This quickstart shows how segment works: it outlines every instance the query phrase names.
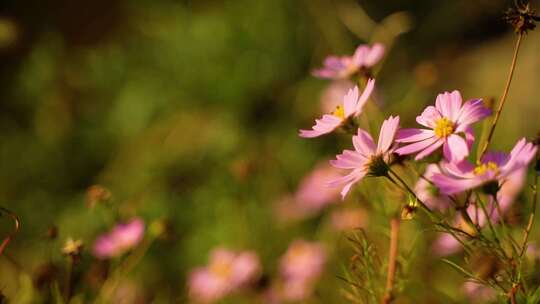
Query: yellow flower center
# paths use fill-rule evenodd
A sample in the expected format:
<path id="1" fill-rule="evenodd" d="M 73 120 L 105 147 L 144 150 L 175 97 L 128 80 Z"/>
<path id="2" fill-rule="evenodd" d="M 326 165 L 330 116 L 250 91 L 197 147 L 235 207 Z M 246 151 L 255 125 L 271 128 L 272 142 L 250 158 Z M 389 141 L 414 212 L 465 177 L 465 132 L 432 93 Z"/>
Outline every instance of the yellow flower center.
<path id="1" fill-rule="evenodd" d="M 441 118 L 436 121 L 434 131 L 437 137 L 442 138 L 446 137 L 453 133 L 454 129 L 454 123 L 445 117 L 444 117 L 442 118 Z"/>
<path id="2" fill-rule="evenodd" d="M 339 105 L 338 105 L 332 114 L 337 117 L 343 120 L 345 117 L 344 109 L 343 106 Z"/>
<path id="3" fill-rule="evenodd" d="M 484 175 L 488 170 L 491 171 L 495 172 L 496 174 L 499 172 L 499 168 L 497 164 L 491 161 L 487 163 L 482 163 L 477 165 L 474 170 L 474 174 L 479 175 Z"/>
<path id="4" fill-rule="evenodd" d="M 231 265 L 229 262 L 223 261 L 217 261 L 219 262 L 215 262 L 210 265 L 210 271 L 220 278 L 226 278 L 230 276 L 231 272 Z"/>

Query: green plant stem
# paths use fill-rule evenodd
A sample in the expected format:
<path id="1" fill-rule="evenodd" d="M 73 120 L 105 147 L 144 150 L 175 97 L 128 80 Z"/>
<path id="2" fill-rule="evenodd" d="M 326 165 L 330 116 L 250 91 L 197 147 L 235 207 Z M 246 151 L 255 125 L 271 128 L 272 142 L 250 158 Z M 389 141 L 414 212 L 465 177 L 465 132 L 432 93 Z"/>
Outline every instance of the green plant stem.
<path id="1" fill-rule="evenodd" d="M 513 56 L 510 68 L 505 87 L 503 93 L 499 102 L 498 108 L 496 112 L 489 131 L 487 139 L 477 159 L 480 160 L 486 152 L 489 146 L 493 136 L 496 127 L 503 109 L 509 90 L 515 69 L 518 55 L 523 35 L 524 34 L 520 33 L 516 41 L 514 49 Z"/>

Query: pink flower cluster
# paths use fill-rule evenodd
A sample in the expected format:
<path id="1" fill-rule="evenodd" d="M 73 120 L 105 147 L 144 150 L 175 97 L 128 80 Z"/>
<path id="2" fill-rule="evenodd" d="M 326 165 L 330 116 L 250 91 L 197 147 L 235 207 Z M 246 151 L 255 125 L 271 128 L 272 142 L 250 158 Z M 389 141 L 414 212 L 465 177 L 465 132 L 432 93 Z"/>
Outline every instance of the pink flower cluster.
<path id="1" fill-rule="evenodd" d="M 237 252 L 224 248 L 217 248 L 211 253 L 210 260 L 207 266 L 198 268 L 192 271 L 189 278 L 189 291 L 191 298 L 195 301 L 203 303 L 209 303 L 214 302 L 238 290 L 255 281 L 259 276 L 261 272 L 261 268 L 259 260 L 257 256 L 254 252 L 248 251 Z"/>
<path id="2" fill-rule="evenodd" d="M 382 123 L 377 144 L 368 132 L 360 128 L 356 128 L 352 140 L 353 150 L 345 150 L 330 161 L 331 165 L 339 169 L 347 170 L 347 174 L 327 181 L 329 187 L 341 186 L 342 199 L 350 192 L 353 186 L 367 176 L 389 176 L 396 155 L 406 156 L 413 155 L 416 161 L 424 160 L 427 156 L 437 153 L 443 155 L 440 162 L 428 164 L 424 173 L 413 190 L 419 199 L 432 209 L 443 211 L 453 206 L 462 193 L 474 190 L 486 195 L 486 205 L 492 211 L 498 203 L 502 213 L 506 211 L 525 185 L 526 169 L 537 153 L 537 146 L 523 138 L 518 141 L 509 153 L 488 151 L 475 163 L 469 161 L 475 140 L 473 125 L 491 115 L 491 110 L 483 105 L 481 98 L 464 101 L 460 92 L 456 90 L 451 92 L 443 92 L 436 97 L 434 104 L 426 107 L 415 119 L 421 128 L 399 128 L 400 118 L 391 116 Z M 316 77 L 340 79 L 341 85 L 334 84 L 326 95 L 325 104 L 335 99 L 335 94 L 351 84 L 347 79 L 354 75 L 369 78 L 372 74 L 368 71 L 382 56 L 384 48 L 376 43 L 373 47 L 360 46 L 352 57 L 330 57 L 326 59 L 324 68 L 313 72 Z M 312 130 L 300 130 L 300 137 L 315 137 L 332 132 L 346 125 L 350 127 L 349 122 L 359 116 L 375 88 L 375 80 L 370 78 L 360 97 L 360 90 L 356 85 L 343 96 L 342 101 L 331 114 L 325 114 L 322 118 L 317 120 Z M 435 250 L 440 254 L 448 254 L 456 251 L 459 247 L 459 242 L 449 235 L 445 235 L 435 242 Z M 471 200 L 466 211 L 474 220 L 476 225 L 483 226 L 488 220 L 483 212 L 479 212 L 475 199 L 468 196 Z M 472 228 L 465 225 L 463 220 L 459 214 L 453 222 L 466 231 Z M 497 221 L 500 216 L 497 211 L 489 214 L 489 220 Z"/>
<path id="3" fill-rule="evenodd" d="M 98 259 L 105 259 L 119 256 L 130 250 L 139 244 L 142 239 L 143 239 L 145 227 L 143 219 L 135 218 L 127 222 L 118 224 L 113 230 L 108 233 L 98 237 L 94 244 L 93 253 Z"/>

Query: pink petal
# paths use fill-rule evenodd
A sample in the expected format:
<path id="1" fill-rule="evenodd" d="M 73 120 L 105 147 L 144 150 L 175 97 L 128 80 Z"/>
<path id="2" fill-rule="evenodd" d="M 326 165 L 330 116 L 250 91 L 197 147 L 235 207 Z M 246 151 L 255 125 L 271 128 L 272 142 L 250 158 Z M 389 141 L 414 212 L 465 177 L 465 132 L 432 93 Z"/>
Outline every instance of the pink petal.
<path id="1" fill-rule="evenodd" d="M 430 128 L 434 128 L 435 126 L 435 121 L 440 118 L 441 118 L 441 114 L 440 113 L 436 108 L 432 106 L 427 106 L 424 110 L 420 116 L 417 116 L 416 121 L 420 124 L 426 127 Z"/>
<path id="2" fill-rule="evenodd" d="M 471 124 L 481 120 L 491 114 L 491 110 L 487 108 L 483 105 L 482 99 L 476 99 L 474 100 L 470 100 L 465 103 L 459 112 L 457 122 L 458 126 L 455 132 L 460 132 L 464 131 L 464 128 Z"/>
<path id="3" fill-rule="evenodd" d="M 443 117 L 446 117 L 452 121 L 455 121 L 459 112 L 461 105 L 461 101 L 462 99 L 460 93 L 457 91 L 453 91 L 452 93 L 446 92 L 438 95 L 436 99 L 436 109 L 441 113 Z"/>
<path id="4" fill-rule="evenodd" d="M 358 67 L 365 65 L 365 61 L 366 57 L 367 56 L 369 51 L 369 47 L 366 45 L 360 45 L 355 51 L 355 52 L 352 59 L 354 64 Z"/>
<path id="5" fill-rule="evenodd" d="M 336 156 L 336 160 L 331 160 L 330 163 L 334 167 L 342 169 L 353 169 L 363 167 L 368 158 L 355 151 L 346 150 L 341 154 Z"/>
<path id="6" fill-rule="evenodd" d="M 429 155 L 441 147 L 442 144 L 443 146 L 444 141 L 439 139 L 439 140 L 416 155 L 415 160 L 419 160 Z"/>
<path id="7" fill-rule="evenodd" d="M 439 139 L 437 137 L 433 137 L 428 139 L 414 143 L 399 148 L 395 151 L 397 154 L 404 155 L 411 154 L 425 149 L 431 145 L 435 144 Z"/>
<path id="8" fill-rule="evenodd" d="M 396 142 L 407 143 L 420 141 L 428 139 L 435 136 L 435 134 L 433 130 L 421 129 L 416 129 L 411 128 L 407 129 L 399 129 L 396 136 Z"/>
<path id="9" fill-rule="evenodd" d="M 356 150 L 366 157 L 368 157 L 376 153 L 375 152 L 376 147 L 370 134 L 365 131 L 361 129 L 358 129 L 357 134 L 357 135 L 352 137 L 353 144 Z"/>
<path id="10" fill-rule="evenodd" d="M 350 89 L 344 98 L 343 107 L 345 117 L 347 117 L 351 115 L 356 112 L 359 93 L 359 90 L 357 86 L 354 86 L 354 88 Z"/>
<path id="11" fill-rule="evenodd" d="M 380 132 L 379 137 L 377 149 L 377 153 L 383 153 L 387 151 L 393 143 L 395 135 L 399 126 L 399 120 L 400 122 L 399 116 L 394 117 L 390 116 L 388 119 L 383 122 Z"/>
<path id="12" fill-rule="evenodd" d="M 363 107 L 369 98 L 374 89 L 375 81 L 374 79 L 369 79 L 364 90 L 362 94 L 358 100 L 356 108 L 356 113 L 359 114 L 362 110 Z"/>
<path id="13" fill-rule="evenodd" d="M 312 127 L 314 130 L 300 130 L 299 135 L 300 137 L 309 138 L 317 137 L 331 132 L 337 128 L 342 123 L 341 119 L 335 116 L 326 114 L 322 119 L 316 120 L 316 124 Z"/>
<path id="14" fill-rule="evenodd" d="M 469 151 L 468 146 L 465 140 L 461 137 L 455 134 L 451 134 L 446 140 L 443 147 L 443 153 L 446 159 L 453 162 L 457 162 L 462 160 L 469 155 Z"/>
<path id="15" fill-rule="evenodd" d="M 369 68 L 376 64 L 383 56 L 385 51 L 385 49 L 383 45 L 379 43 L 375 43 L 371 48 L 366 56 L 364 61 L 364 65 Z"/>

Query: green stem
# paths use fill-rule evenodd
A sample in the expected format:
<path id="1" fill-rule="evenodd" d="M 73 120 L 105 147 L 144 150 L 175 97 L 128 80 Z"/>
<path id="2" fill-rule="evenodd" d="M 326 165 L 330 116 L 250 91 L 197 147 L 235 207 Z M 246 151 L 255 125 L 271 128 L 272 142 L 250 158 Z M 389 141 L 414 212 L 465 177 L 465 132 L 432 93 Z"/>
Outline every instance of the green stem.
<path id="1" fill-rule="evenodd" d="M 509 72 L 504 90 L 500 100 L 498 108 L 489 131 L 487 139 L 477 159 L 480 160 L 487 150 L 494 134 L 494 132 L 498 122 L 507 97 L 513 76 L 515 69 L 520 46 L 521 44 L 523 34 L 521 32 L 518 36 L 514 49 L 513 56 Z"/>

